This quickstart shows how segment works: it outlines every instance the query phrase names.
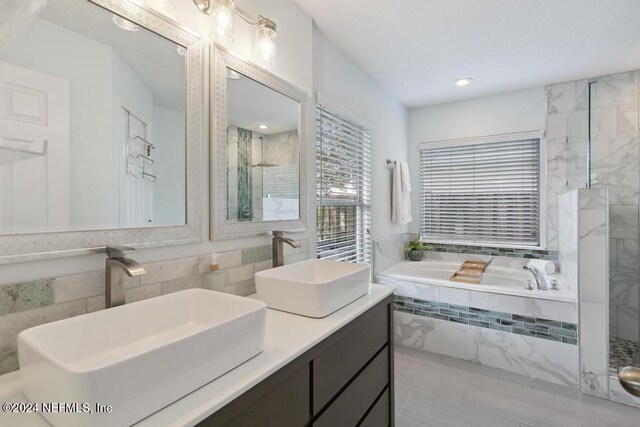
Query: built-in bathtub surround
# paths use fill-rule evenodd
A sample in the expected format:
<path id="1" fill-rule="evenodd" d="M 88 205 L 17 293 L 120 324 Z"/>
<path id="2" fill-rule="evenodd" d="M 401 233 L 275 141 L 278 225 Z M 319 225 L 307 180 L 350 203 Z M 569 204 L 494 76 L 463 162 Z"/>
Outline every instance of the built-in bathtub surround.
<path id="1" fill-rule="evenodd" d="M 0 374 L 19 369 L 16 350 L 16 339 L 19 332 L 34 326 L 99 310 L 104 309 L 105 275 L 104 270 L 89 273 L 4 285 L 0 285 Z M 211 261 L 211 256 L 207 255 L 143 264 L 147 274 L 136 278 L 127 278 L 125 293 L 127 303 L 138 301 L 157 296 L 192 288 L 204 288 L 244 296 L 255 293 L 254 273 L 271 268 L 271 246 L 268 245 L 220 253 L 218 259 L 219 271 L 209 272 L 208 267 Z M 285 248 L 285 264 L 301 261 L 309 257 L 309 241 L 301 240 L 301 249 Z"/>
<path id="2" fill-rule="evenodd" d="M 514 288 L 511 295 L 507 289 L 501 291 L 507 284 L 492 286 L 456 284 L 437 279 L 430 282 L 420 272 L 413 280 L 405 274 L 390 274 L 395 268 L 379 273 L 376 279 L 380 283 L 396 286 L 395 294 L 403 301 L 404 306 L 395 311 L 395 338 L 396 344 L 463 359 L 544 380 L 577 388 L 579 384 L 578 347 L 574 343 L 578 321 L 578 312 L 575 297 L 569 292 L 555 291 L 562 300 L 553 300 L 553 291 L 525 291 L 523 287 Z M 521 266 L 512 269 L 513 276 L 522 274 Z M 544 332 L 544 327 L 550 336 L 537 336 L 537 332 Z M 419 263 L 406 263 L 412 267 Z"/>
<path id="3" fill-rule="evenodd" d="M 373 242 L 373 272 L 374 278 L 377 273 L 386 269 L 404 260 L 405 256 L 404 245 L 416 237 L 416 235 L 409 233 L 405 233 L 375 240 Z"/>
<path id="4" fill-rule="evenodd" d="M 394 310 L 402 312 L 458 323 L 506 332 L 564 343 L 577 346 L 577 324 L 544 318 L 538 318 L 509 313 L 434 301 L 427 301 L 409 297 L 396 296 Z"/>
<path id="5" fill-rule="evenodd" d="M 433 248 L 425 252 L 425 259 L 437 259 L 462 262 L 469 259 L 486 261 L 492 257 L 496 257 L 493 262 L 497 265 L 510 266 L 523 266 L 531 259 L 543 259 L 556 262 L 556 267 L 559 271 L 558 252 L 554 251 L 526 249 L 505 248 L 435 243 L 428 243 Z M 381 239 L 374 240 L 373 245 L 374 250 L 373 267 L 374 277 L 378 273 L 406 259 L 404 247 L 410 240 L 417 238 L 416 234 L 406 233 Z"/>

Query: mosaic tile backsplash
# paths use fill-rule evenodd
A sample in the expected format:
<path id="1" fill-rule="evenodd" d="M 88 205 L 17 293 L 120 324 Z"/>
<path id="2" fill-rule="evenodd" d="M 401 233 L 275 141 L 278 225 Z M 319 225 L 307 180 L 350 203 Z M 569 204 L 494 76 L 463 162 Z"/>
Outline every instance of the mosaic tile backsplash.
<path id="1" fill-rule="evenodd" d="M 500 256 L 533 259 L 541 259 L 553 261 L 558 261 L 558 252 L 556 251 L 525 249 L 504 248 L 484 246 L 482 247 L 476 246 L 449 244 L 429 243 L 435 252 L 459 253 L 479 255 Z"/>
<path id="2" fill-rule="evenodd" d="M 574 345 L 577 345 L 577 324 L 564 322 L 554 320 L 524 316 L 515 314 L 446 303 L 434 301 L 430 301 L 395 295 L 395 310 L 425 317 L 490 329 Z"/>

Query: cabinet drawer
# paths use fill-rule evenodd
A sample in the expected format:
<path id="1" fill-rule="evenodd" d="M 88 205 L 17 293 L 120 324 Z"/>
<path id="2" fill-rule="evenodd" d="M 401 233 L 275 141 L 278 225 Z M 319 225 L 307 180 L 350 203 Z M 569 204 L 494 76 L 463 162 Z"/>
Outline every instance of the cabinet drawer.
<path id="1" fill-rule="evenodd" d="M 384 393 L 383 393 L 370 411 L 360 425 L 360 427 L 387 427 L 390 423 L 390 410 L 389 389 L 387 388 Z"/>
<path id="2" fill-rule="evenodd" d="M 313 360 L 312 366 L 313 386 L 313 414 L 317 414 L 380 349 L 389 341 L 389 307 L 385 305 L 379 309 L 371 316 Z"/>
<path id="3" fill-rule="evenodd" d="M 387 345 L 371 362 L 362 372 L 326 409 L 313 424 L 314 427 L 324 427 L 355 426 L 363 417 L 367 411 L 373 404 L 378 396 L 389 383 L 389 348 Z"/>
<path id="4" fill-rule="evenodd" d="M 237 415 L 229 420 L 223 413 L 216 414 L 198 425 L 202 427 L 226 426 L 239 427 L 297 427 L 308 425 L 310 418 L 310 411 L 309 404 L 310 396 L 309 367 L 305 365 L 265 394 L 247 406 Z"/>

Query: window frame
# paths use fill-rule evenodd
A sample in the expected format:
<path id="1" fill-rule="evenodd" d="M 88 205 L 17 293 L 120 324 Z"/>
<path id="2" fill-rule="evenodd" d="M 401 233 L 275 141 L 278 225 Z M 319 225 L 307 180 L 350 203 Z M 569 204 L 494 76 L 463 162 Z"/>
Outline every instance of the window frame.
<path id="1" fill-rule="evenodd" d="M 539 180 L 540 189 L 539 194 L 540 198 L 539 205 L 539 245 L 515 244 L 492 242 L 479 242 L 471 240 L 433 239 L 422 237 L 425 242 L 448 245 L 461 245 L 477 247 L 489 247 L 519 249 L 547 250 L 547 236 L 549 212 L 553 207 L 557 208 L 557 204 L 549 204 L 547 198 L 547 153 L 546 132 L 537 130 L 522 132 L 446 140 L 439 140 L 420 143 L 418 147 L 418 166 L 420 178 L 422 179 L 422 167 L 420 156 L 422 150 L 488 143 L 494 143 L 539 139 Z M 420 184 L 418 206 L 419 212 L 423 200 L 424 190 Z M 422 236 L 422 213 L 420 213 L 418 227 Z"/>
<path id="2" fill-rule="evenodd" d="M 366 224 L 359 226 L 355 233 L 356 237 L 355 245 L 356 244 L 365 246 L 363 255 L 357 254 L 358 260 L 349 262 L 354 262 L 363 263 L 359 258 L 364 258 L 369 266 L 373 263 L 373 244 L 371 240 L 370 231 L 372 220 L 373 211 L 371 201 L 371 177 L 372 173 L 371 150 L 371 145 L 372 132 L 370 124 L 346 108 L 329 100 L 318 92 L 316 99 L 316 112 L 315 116 L 316 124 L 316 147 L 314 159 L 317 172 L 321 166 L 318 159 L 318 139 L 323 137 L 318 132 L 318 112 L 323 109 L 328 113 L 338 117 L 356 127 L 363 128 L 368 134 L 368 165 L 362 166 L 368 173 L 368 190 L 368 203 L 350 205 L 364 209 L 364 213 L 358 215 L 358 217 L 368 215 L 368 226 Z M 318 197 L 318 192 L 321 182 L 316 180 L 315 191 L 316 210 L 314 208 L 316 231 L 316 237 L 314 245 L 315 251 L 315 257 L 318 259 L 334 259 L 332 258 L 318 258 L 318 248 L 320 247 L 318 239 L 318 218 L 317 214 L 319 206 L 344 206 L 342 205 L 324 205 L 319 202 Z M 367 196 L 363 199 L 367 200 Z"/>

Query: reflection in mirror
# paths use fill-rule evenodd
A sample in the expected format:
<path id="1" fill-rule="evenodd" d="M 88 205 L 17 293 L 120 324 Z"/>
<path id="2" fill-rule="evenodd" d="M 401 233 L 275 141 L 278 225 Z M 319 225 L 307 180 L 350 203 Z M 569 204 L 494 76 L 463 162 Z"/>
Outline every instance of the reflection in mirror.
<path id="1" fill-rule="evenodd" d="M 185 48 L 174 43 L 84 0 L 39 0 L 47 5 L 29 19 L 3 2 L 0 6 L 0 28 L 12 30 L 9 36 L 0 38 L 0 235 L 52 231 L 88 230 L 186 224 L 185 127 Z"/>
<path id="2" fill-rule="evenodd" d="M 299 173 L 300 140 L 298 130 L 300 103 L 234 70 L 227 68 L 227 183 L 227 222 L 288 220 L 300 218 L 299 205 Z"/>

